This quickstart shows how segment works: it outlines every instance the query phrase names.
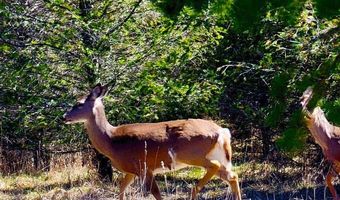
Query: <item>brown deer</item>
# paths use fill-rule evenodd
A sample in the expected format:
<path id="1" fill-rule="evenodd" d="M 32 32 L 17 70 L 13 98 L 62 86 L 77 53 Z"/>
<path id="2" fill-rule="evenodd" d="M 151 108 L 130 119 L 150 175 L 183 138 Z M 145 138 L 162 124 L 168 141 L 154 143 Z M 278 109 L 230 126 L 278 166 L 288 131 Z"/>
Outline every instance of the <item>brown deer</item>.
<path id="1" fill-rule="evenodd" d="M 332 169 L 328 173 L 326 177 L 326 184 L 330 191 L 334 199 L 340 199 L 340 198 L 337 194 L 335 189 L 332 183 L 332 178 L 336 176 L 340 173 L 340 127 L 335 126 L 329 123 L 320 107 L 314 108 L 311 114 L 307 109 L 307 105 L 313 94 L 313 91 L 311 87 L 308 87 L 301 98 L 302 100 L 301 102 L 303 110 L 307 117 L 305 117 L 307 126 L 316 142 L 321 148 L 325 158 L 327 160 L 332 164 Z"/>
<path id="2" fill-rule="evenodd" d="M 114 167 L 125 174 L 120 183 L 120 189 L 119 198 L 123 199 L 125 190 L 136 177 L 141 179 L 146 190 L 151 192 L 156 199 L 162 199 L 159 189 L 154 179 L 154 174 L 170 170 L 177 170 L 186 166 L 198 166 L 206 169 L 206 173 L 193 189 L 191 195 L 191 199 L 195 199 L 198 193 L 215 174 L 229 183 L 231 188 L 233 198 L 239 200 L 241 197 L 237 174 L 233 172 L 231 163 L 232 153 L 230 142 L 230 133 L 227 128 L 223 128 L 211 121 L 199 119 L 194 119 L 170 121 L 157 123 L 148 123 L 132 124 L 117 126 L 112 126 L 107 120 L 102 99 L 109 87 L 97 84 L 86 97 L 82 99 L 69 111 L 64 116 L 64 120 L 67 124 L 80 122 L 84 123 L 90 140 L 93 146 L 101 153 L 108 157 L 111 161 Z"/>

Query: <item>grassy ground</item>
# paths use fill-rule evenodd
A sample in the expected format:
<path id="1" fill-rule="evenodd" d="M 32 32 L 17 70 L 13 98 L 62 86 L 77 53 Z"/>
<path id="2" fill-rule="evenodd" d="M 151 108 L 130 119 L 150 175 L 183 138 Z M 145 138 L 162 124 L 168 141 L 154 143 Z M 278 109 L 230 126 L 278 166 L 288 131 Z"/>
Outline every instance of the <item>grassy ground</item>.
<path id="1" fill-rule="evenodd" d="M 77 168 L 67 168 L 61 171 L 45 172 L 33 174 L 22 174 L 7 176 L 0 176 L 0 199 L 75 199 L 117 199 L 119 173 L 114 173 L 114 184 L 103 183 L 98 179 L 93 169 L 86 167 L 79 167 Z M 328 190 L 324 187 L 323 182 L 324 178 L 319 169 L 306 169 L 303 171 L 287 167 L 277 168 L 270 164 L 264 163 L 259 164 L 253 163 L 249 163 L 234 167 L 241 179 L 241 186 L 244 199 L 271 199 L 275 200 L 286 199 L 313 199 L 311 200 L 331 199 Z M 205 172 L 198 168 L 190 168 L 157 176 L 156 178 L 165 199 L 188 199 L 192 187 Z M 228 199 L 230 191 L 226 183 L 216 178 L 210 181 L 199 195 L 199 199 Z M 145 197 L 141 196 L 141 188 L 137 180 L 127 191 L 127 199 L 153 199 L 151 195 Z"/>

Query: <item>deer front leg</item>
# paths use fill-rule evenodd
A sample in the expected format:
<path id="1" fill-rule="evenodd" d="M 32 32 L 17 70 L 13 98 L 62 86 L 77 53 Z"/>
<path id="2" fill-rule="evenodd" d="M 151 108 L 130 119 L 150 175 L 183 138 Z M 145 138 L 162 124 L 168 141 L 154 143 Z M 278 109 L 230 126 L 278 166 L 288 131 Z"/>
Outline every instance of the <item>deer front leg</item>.
<path id="1" fill-rule="evenodd" d="M 133 174 L 126 174 L 121 180 L 120 184 L 120 188 L 119 199 L 122 200 L 124 199 L 124 196 L 125 190 L 133 181 L 135 177 L 135 175 Z"/>
<path id="2" fill-rule="evenodd" d="M 151 194 L 156 198 L 154 199 L 161 200 L 162 198 L 160 192 L 160 191 L 157 184 L 154 179 L 154 176 L 152 172 L 148 171 L 146 174 L 145 181 L 146 190 L 151 192 Z"/>

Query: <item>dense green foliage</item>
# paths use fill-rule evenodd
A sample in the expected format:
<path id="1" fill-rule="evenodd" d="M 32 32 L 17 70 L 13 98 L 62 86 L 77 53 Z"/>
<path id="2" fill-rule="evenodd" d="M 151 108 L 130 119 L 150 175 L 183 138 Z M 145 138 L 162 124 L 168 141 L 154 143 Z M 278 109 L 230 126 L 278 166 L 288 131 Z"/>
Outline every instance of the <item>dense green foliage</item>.
<path id="1" fill-rule="evenodd" d="M 116 85 L 105 99 L 107 114 L 113 124 L 161 121 L 182 118 L 198 117 L 220 119 L 234 125 L 238 138 L 250 138 L 255 128 L 259 134 L 263 156 L 267 155 L 270 149 L 279 147 L 290 152 L 299 152 L 304 146 L 308 134 L 303 124 L 299 101 L 299 97 L 307 86 L 313 85 L 317 91 L 311 106 L 321 105 L 331 122 L 340 124 L 340 106 L 339 91 L 340 71 L 338 50 L 339 1 L 325 0 L 304 1 L 290 0 L 256 1 L 246 0 L 210 1 L 174 0 L 150 1 L 74 0 L 18 1 L 11 2 L 1 1 L 0 6 L 1 24 L 0 31 L 0 123 L 1 145 L 6 147 L 30 149 L 61 149 L 74 144 L 79 148 L 87 144 L 86 137 L 80 126 L 64 126 L 60 119 L 67 108 L 75 102 L 75 97 L 85 93 L 89 88 L 98 82 L 106 83 L 116 79 Z"/>

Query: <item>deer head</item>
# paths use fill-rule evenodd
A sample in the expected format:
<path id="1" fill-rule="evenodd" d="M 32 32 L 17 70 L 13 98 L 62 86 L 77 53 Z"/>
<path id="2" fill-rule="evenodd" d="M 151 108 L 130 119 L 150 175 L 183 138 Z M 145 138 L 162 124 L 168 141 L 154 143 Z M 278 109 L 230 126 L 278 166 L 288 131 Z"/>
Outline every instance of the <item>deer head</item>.
<path id="1" fill-rule="evenodd" d="M 71 110 L 65 113 L 63 117 L 63 119 L 66 124 L 79 123 L 85 122 L 91 118 L 92 117 L 93 118 L 96 112 L 96 107 L 104 105 L 102 103 L 102 99 L 106 94 L 108 90 L 108 86 L 107 85 L 103 86 L 100 85 L 102 84 L 97 84 L 90 92 L 87 96 L 85 96 L 79 100 L 77 102 L 71 109 Z"/>

